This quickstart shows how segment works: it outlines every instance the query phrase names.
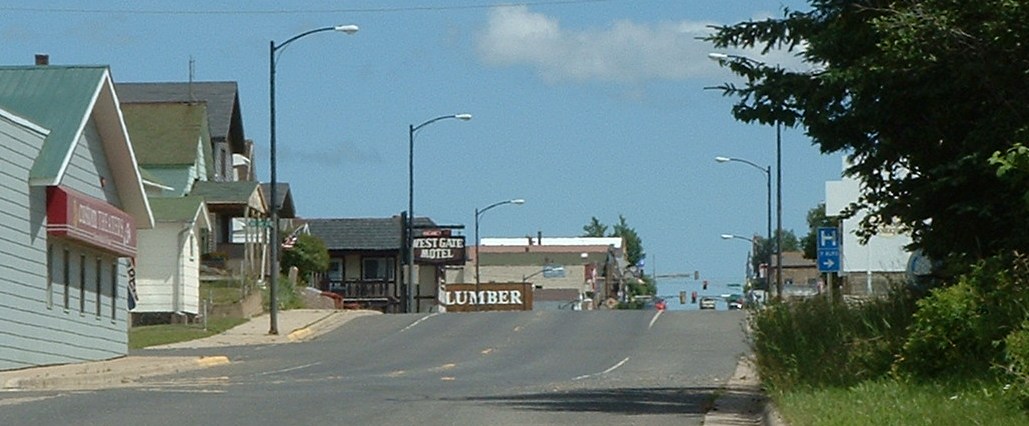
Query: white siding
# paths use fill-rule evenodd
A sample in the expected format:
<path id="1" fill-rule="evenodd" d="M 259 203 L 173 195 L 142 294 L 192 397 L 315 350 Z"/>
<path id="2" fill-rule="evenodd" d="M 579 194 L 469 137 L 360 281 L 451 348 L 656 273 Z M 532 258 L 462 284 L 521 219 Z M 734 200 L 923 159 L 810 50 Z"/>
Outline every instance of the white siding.
<path id="1" fill-rule="evenodd" d="M 42 145 L 44 136 L 12 121 L 0 114 L 0 370 L 36 365 L 36 360 L 47 358 L 46 342 L 36 341 L 40 333 L 38 320 L 48 312 L 45 306 L 46 256 L 45 222 L 43 218 L 45 206 L 41 201 L 46 197 L 41 191 L 31 191 L 27 183 L 30 168 Z"/>
<path id="2" fill-rule="evenodd" d="M 187 230 L 185 223 L 158 223 L 154 229 L 140 231 L 137 264 L 137 291 L 139 295 L 139 301 L 132 313 L 154 312 L 176 312 L 194 314 L 199 313 L 199 271 L 200 261 L 199 232 L 195 225 Z"/>
<path id="3" fill-rule="evenodd" d="M 44 143 L 42 135 L 16 125 L 0 116 L 0 248 L 0 370 L 51 364 L 80 362 L 113 358 L 127 354 L 126 261 L 75 242 L 46 236 L 46 188 L 28 186 L 29 170 Z M 61 184 L 118 206 L 117 192 L 95 128 L 91 122 L 76 147 Z M 65 291 L 63 272 L 65 267 L 63 252 L 68 249 L 69 282 Z M 48 275 L 47 246 L 52 247 L 54 254 Z M 53 277 L 52 287 L 48 287 L 48 276 Z M 102 186 L 100 176 L 106 176 Z M 97 259 L 101 263 L 98 275 Z M 101 289 L 97 293 L 98 277 Z"/>
<path id="4" fill-rule="evenodd" d="M 177 242 L 177 235 L 178 227 L 169 223 L 157 223 L 154 229 L 139 231 L 136 284 L 139 300 L 132 312 L 136 313 L 151 312 L 175 312 L 173 286 L 176 274 L 176 261 L 180 252 Z"/>

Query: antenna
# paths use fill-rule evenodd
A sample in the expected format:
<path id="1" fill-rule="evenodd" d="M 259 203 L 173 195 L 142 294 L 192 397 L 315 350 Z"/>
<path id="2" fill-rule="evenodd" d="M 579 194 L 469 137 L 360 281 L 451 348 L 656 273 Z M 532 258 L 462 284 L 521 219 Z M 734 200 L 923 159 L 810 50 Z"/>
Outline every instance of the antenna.
<path id="1" fill-rule="evenodd" d="M 192 104 L 196 101 L 194 97 L 192 84 L 193 82 L 195 71 L 195 62 L 194 58 L 190 54 L 188 65 L 189 65 L 188 72 L 189 73 L 188 78 L 188 89 L 189 100 Z"/>

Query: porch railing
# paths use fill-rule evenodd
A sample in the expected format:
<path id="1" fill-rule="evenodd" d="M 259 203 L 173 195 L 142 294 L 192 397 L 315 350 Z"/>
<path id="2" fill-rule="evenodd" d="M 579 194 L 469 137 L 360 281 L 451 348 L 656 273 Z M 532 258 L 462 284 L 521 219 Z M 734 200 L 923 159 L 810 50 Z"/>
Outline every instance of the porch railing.
<path id="1" fill-rule="evenodd" d="M 391 297 L 392 281 L 387 281 L 349 280 L 345 281 L 339 280 L 324 280 L 322 284 L 322 290 L 329 291 L 341 295 L 346 300 L 354 301 L 371 300 L 386 300 Z"/>

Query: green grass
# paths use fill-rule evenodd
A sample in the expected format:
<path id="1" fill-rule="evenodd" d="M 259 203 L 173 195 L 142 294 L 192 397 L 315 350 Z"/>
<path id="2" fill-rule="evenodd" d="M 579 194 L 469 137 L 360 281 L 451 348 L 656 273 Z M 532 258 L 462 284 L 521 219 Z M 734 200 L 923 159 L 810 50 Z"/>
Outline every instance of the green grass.
<path id="1" fill-rule="evenodd" d="M 129 349 L 136 349 L 165 344 L 174 343 L 208 337 L 223 332 L 247 321 L 246 319 L 234 318 L 209 319 L 206 331 L 202 324 L 168 324 L 134 327 L 129 330 Z"/>
<path id="2" fill-rule="evenodd" d="M 959 425 L 1029 425 L 1029 415 L 1021 410 L 1008 398 L 1004 397 L 1001 385 L 972 381 L 954 384 L 911 384 L 886 379 L 877 381 L 864 382 L 848 388 L 831 388 L 815 390 L 796 390 L 775 396 L 776 406 L 790 426 L 814 425 Z"/>

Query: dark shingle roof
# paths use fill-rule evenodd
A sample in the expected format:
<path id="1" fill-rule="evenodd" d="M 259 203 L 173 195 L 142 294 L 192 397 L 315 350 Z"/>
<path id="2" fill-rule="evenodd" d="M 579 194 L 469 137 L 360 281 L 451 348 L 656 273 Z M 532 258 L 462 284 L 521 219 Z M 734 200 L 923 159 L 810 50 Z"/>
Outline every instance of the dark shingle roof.
<path id="1" fill-rule="evenodd" d="M 203 101 L 207 103 L 209 127 L 212 138 L 226 140 L 231 130 L 234 114 L 240 114 L 239 109 L 237 82 L 161 82 L 159 83 L 116 83 L 115 88 L 120 102 L 125 103 L 158 102 L 184 102 Z M 244 140 L 243 129 L 239 129 L 239 139 Z"/>
<path id="2" fill-rule="evenodd" d="M 327 219 L 309 219 L 305 221 L 311 234 L 321 239 L 329 250 L 400 250 L 402 245 L 402 231 L 403 225 L 398 215 L 390 218 L 349 218 Z M 432 227 L 436 225 L 430 218 L 419 217 L 414 220 L 415 227 Z"/>
<path id="3" fill-rule="evenodd" d="M 288 183 L 278 182 L 276 184 L 276 197 L 278 202 L 274 205 L 280 206 L 279 215 L 284 218 L 292 218 L 296 216 L 296 212 L 289 185 Z M 269 183 L 262 183 L 261 188 L 266 198 L 270 198 L 271 194 Z"/>

